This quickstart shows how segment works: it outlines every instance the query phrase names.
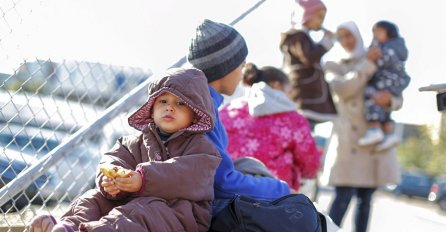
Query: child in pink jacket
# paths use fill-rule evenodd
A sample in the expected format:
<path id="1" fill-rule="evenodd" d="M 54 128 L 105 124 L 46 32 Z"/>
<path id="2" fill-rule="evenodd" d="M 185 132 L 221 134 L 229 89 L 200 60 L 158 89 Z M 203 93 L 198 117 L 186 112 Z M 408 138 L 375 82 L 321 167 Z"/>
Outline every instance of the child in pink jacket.
<path id="1" fill-rule="evenodd" d="M 244 67 L 243 81 L 245 85 L 250 86 L 247 96 L 233 101 L 219 112 L 229 138 L 228 150 L 233 160 L 247 156 L 256 158 L 263 162 L 274 175 L 288 183 L 290 187 L 297 191 L 300 185 L 301 178 L 314 178 L 320 166 L 321 154 L 317 147 L 307 120 L 296 111 L 295 105 L 286 94 L 291 88 L 289 81 L 285 73 L 276 68 L 267 66 L 259 69 L 253 64 L 249 63 Z"/>

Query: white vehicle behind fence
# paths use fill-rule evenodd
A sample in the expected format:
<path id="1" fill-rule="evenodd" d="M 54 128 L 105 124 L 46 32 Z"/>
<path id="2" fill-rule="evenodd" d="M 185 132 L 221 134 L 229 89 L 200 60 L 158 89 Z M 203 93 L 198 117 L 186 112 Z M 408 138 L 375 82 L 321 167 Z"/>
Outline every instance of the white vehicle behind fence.
<path id="1" fill-rule="evenodd" d="M 69 60 L 58 62 L 50 60 L 38 60 L 34 61 L 26 61 L 19 66 L 14 74 L 4 74 L 0 73 L 0 84 L 4 85 L 4 88 L 11 90 L 21 88 L 26 91 L 39 93 L 71 99 L 76 101 L 105 106 L 109 106 L 125 94 L 152 75 L 152 71 L 149 69 L 104 64 L 92 62 Z"/>
<path id="2" fill-rule="evenodd" d="M 52 96 L 35 95 L 28 93 L 22 93 L 0 92 L 0 158 L 0 168 L 0 188 L 13 180 L 16 176 L 66 140 L 82 127 L 92 122 L 103 113 L 104 109 L 100 106 L 76 102 Z M 71 201 L 80 194 L 94 186 L 95 171 L 101 156 L 115 141 L 121 135 L 131 133 L 130 129 L 118 118 L 100 129 L 88 138 L 82 138 L 81 142 L 69 152 L 46 172 L 23 191 L 21 195 L 16 197 L 11 201 L 1 207 L 3 211 L 11 210 L 19 210 L 29 202 L 38 203 L 53 201 Z"/>

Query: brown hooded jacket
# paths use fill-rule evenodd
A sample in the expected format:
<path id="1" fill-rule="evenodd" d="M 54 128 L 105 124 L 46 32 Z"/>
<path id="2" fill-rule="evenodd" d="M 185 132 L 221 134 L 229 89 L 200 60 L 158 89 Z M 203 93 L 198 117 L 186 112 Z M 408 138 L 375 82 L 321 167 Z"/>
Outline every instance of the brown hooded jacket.
<path id="1" fill-rule="evenodd" d="M 142 132 L 139 136 L 127 136 L 120 138 L 112 149 L 103 156 L 100 164 L 111 164 L 138 171 L 143 175 L 143 185 L 140 192 L 132 193 L 122 192 L 114 197 L 106 193 L 102 187 L 97 192 L 80 199 L 64 217 L 70 222 L 77 226 L 76 220 L 71 217 L 88 217 L 78 218 L 81 223 L 79 228 L 84 231 L 207 231 L 210 225 L 211 217 L 211 202 L 214 197 L 213 188 L 214 174 L 221 160 L 217 150 L 204 134 L 213 128 L 214 116 L 212 103 L 205 76 L 199 69 L 171 69 L 162 77 L 154 80 L 149 86 L 149 99 L 139 110 L 129 117 L 129 124 Z M 190 126 L 174 133 L 163 143 L 156 130 L 155 124 L 149 116 L 155 99 L 166 91 L 180 97 L 195 113 L 197 121 Z M 100 186 L 103 174 L 98 172 L 96 186 Z M 76 206 L 83 210 L 81 214 L 76 213 Z M 88 219 L 92 214 L 99 218 Z"/>

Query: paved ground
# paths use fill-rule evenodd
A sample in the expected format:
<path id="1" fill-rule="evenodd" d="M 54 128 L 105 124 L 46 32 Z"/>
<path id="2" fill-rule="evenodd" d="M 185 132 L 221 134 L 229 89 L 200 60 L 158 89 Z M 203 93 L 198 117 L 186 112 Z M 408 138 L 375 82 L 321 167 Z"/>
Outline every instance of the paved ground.
<path id="1" fill-rule="evenodd" d="M 371 216 L 369 223 L 369 232 L 392 232 L 396 231 L 409 232 L 446 232 L 446 212 L 441 212 L 438 207 L 434 204 L 425 200 L 416 198 L 409 198 L 404 196 L 400 197 L 396 197 L 388 193 L 377 191 L 373 200 Z M 326 189 L 320 192 L 316 202 L 323 208 L 328 210 L 333 196 L 333 191 Z M 351 204 L 343 223 L 343 230 L 348 232 L 353 231 L 352 220 L 353 204 Z"/>
<path id="2" fill-rule="evenodd" d="M 377 191 L 374 196 L 371 216 L 369 224 L 369 232 L 446 232 L 446 212 L 441 212 L 435 204 L 419 198 L 396 197 L 388 193 Z M 29 221 L 32 216 L 37 212 L 41 211 L 40 207 L 36 206 L 27 210 L 21 214 L 9 214 L 7 218 L 0 219 L 0 232 L 7 231 L 15 232 L 16 231 L 23 231 L 23 224 Z M 328 210 L 334 194 L 332 190 L 328 188 L 322 188 L 318 196 L 316 201 L 322 209 Z M 348 232 L 352 231 L 352 210 L 354 201 L 353 200 L 342 226 L 344 231 Z M 58 214 L 65 210 L 68 205 L 59 205 L 53 213 Z"/>

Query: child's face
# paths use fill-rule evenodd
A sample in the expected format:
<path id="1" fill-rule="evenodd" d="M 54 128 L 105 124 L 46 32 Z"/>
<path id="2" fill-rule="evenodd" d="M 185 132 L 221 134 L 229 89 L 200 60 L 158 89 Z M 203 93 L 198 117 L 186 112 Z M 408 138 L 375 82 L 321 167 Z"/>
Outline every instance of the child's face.
<path id="1" fill-rule="evenodd" d="M 317 30 L 321 29 L 323 23 L 325 18 L 326 12 L 326 10 L 324 9 L 319 9 L 318 11 L 314 13 L 314 14 L 305 24 L 305 26 L 312 30 Z"/>
<path id="2" fill-rule="evenodd" d="M 346 51 L 351 52 L 355 49 L 356 45 L 356 39 L 350 31 L 346 29 L 342 28 L 339 28 L 337 32 L 338 41 L 339 41 L 341 45 Z"/>
<path id="3" fill-rule="evenodd" d="M 194 119 L 194 114 L 191 108 L 182 100 L 174 95 L 169 93 L 165 93 L 156 98 L 152 111 L 152 117 L 155 123 L 162 132 L 169 133 L 173 133 L 179 130 L 190 126 Z"/>
<path id="4" fill-rule="evenodd" d="M 382 43 L 388 40 L 387 33 L 385 29 L 380 27 L 373 27 L 373 33 L 374 39 L 380 42 L 381 43 Z"/>
<path id="5" fill-rule="evenodd" d="M 244 67 L 245 63 L 244 61 L 242 64 L 230 73 L 223 78 L 222 77 L 222 82 L 220 90 L 220 93 L 230 96 L 235 92 L 237 86 L 243 78 L 242 69 Z"/>

